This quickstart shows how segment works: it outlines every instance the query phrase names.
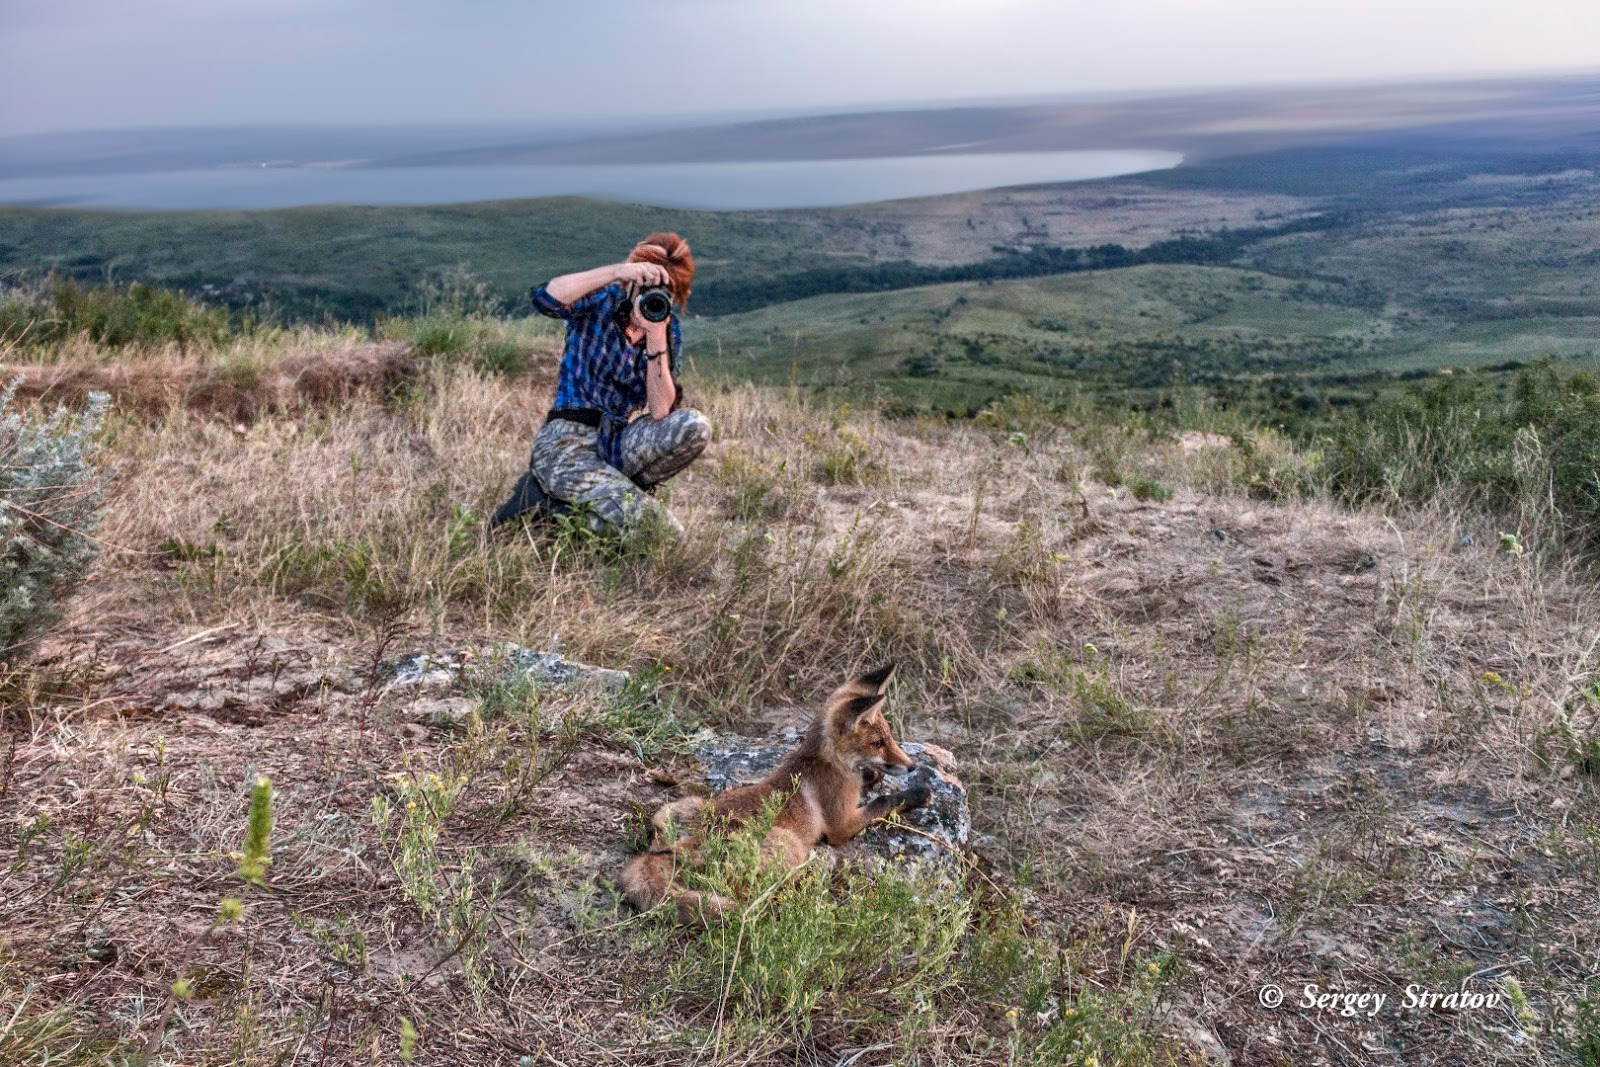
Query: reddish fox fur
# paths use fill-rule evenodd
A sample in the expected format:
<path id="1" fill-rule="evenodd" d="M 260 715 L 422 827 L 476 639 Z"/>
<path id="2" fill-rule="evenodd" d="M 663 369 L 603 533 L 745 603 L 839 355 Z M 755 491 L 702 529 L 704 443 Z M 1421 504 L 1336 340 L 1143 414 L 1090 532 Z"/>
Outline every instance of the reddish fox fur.
<path id="1" fill-rule="evenodd" d="M 784 800 L 762 848 L 791 867 L 801 866 L 817 844 L 841 845 L 868 825 L 895 812 L 922 806 L 931 798 L 928 786 L 920 785 L 863 803 L 863 790 L 889 774 L 902 775 L 917 765 L 896 743 L 883 716 L 883 703 L 895 667 L 889 665 L 850 681 L 836 691 L 793 750 L 762 781 L 729 790 L 712 799 L 689 797 L 664 805 L 651 820 L 655 840 L 648 851 L 634 858 L 622 872 L 621 883 L 628 901 L 645 911 L 670 898 L 675 902 L 680 919 L 687 922 L 719 918 L 735 905 L 728 898 L 687 889 L 674 883 L 675 869 L 698 858 L 699 843 L 694 835 L 675 842 L 666 838 L 672 824 L 698 834 L 736 828 L 761 812 L 775 794 Z"/>

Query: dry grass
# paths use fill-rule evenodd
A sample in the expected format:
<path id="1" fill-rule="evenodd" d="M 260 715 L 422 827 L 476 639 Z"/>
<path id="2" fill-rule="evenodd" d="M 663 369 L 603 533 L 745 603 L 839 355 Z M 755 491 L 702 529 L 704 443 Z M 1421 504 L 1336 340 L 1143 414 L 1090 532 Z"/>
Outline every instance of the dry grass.
<path id="1" fill-rule="evenodd" d="M 894 708 L 907 735 L 943 743 L 965 762 L 989 876 L 1017 893 L 1034 935 L 1055 940 L 1073 964 L 1056 995 L 1084 1006 L 1122 995 L 1106 1019 L 1151 1041 L 1126 1062 L 1180 1062 L 1224 1047 L 1235 1063 L 1554 1063 L 1575 1046 L 1581 1003 L 1596 1000 L 1600 859 L 1589 687 L 1600 673 L 1595 590 L 1551 560 L 1501 554 L 1484 530 L 1468 545 L 1446 508 L 1390 518 L 1301 499 L 1265 504 L 1250 497 L 1306 459 L 1269 440 L 1253 451 L 1054 422 L 1022 408 L 976 424 L 889 422 L 779 392 L 697 386 L 717 434 L 710 453 L 664 493 L 691 533 L 682 541 L 603 544 L 577 534 L 529 532 L 485 544 L 476 525 L 511 483 L 547 398 L 536 387 L 437 363 L 400 396 L 364 392 L 246 423 L 171 410 L 122 423 L 111 437 L 118 465 L 101 572 L 16 693 L 0 770 L 0 861 L 6 873 L 0 984 L 24 1009 L 0 1034 L 0 1050 L 133 1060 L 147 1046 L 165 1062 L 397 1062 L 402 1015 L 418 1029 L 417 1062 L 842 1062 L 873 1044 L 873 1027 L 820 1019 L 808 1038 L 732 1050 L 711 1033 L 717 1006 L 661 991 L 685 942 L 618 912 L 610 886 L 635 809 L 671 795 L 649 771 L 675 762 L 669 736 L 624 710 L 550 698 L 499 703 L 457 730 L 362 685 L 366 665 L 403 650 L 508 639 L 659 677 L 668 707 L 684 720 L 754 729 L 792 724 L 851 668 L 891 658 L 903 663 Z M 1009 987 L 966 978 L 916 1046 L 922 1062 L 1024 1062 L 1041 1021 L 1007 1016 Z M 1413 983 L 1446 993 L 1468 978 L 1475 990 L 1526 993 L 1530 1011 L 1387 1012 L 1372 1020 L 1256 1004 L 1262 983 L 1391 994 Z M 256 774 L 269 773 L 279 793 L 268 891 L 231 877 Z M 1180 961 L 1159 1000 L 1132 1010 L 1129 951 Z M 371 817 L 375 796 L 396 813 L 418 799 L 434 824 Z M 221 897 L 244 895 L 242 923 L 214 922 Z M 180 977 L 200 990 L 184 1001 L 167 996 Z"/>
<path id="2" fill-rule="evenodd" d="M 0 363 L 0 381 L 18 381 L 17 398 L 47 404 L 82 405 L 92 392 L 106 392 L 120 410 L 146 418 L 177 411 L 247 423 L 269 414 L 289 415 L 342 402 L 359 394 L 385 395 L 417 375 L 418 362 L 403 344 L 366 342 L 351 336 L 326 336 L 303 331 L 297 337 L 244 338 L 218 350 L 187 352 L 175 348 L 108 363 L 92 345 L 74 344 L 50 362 Z"/>

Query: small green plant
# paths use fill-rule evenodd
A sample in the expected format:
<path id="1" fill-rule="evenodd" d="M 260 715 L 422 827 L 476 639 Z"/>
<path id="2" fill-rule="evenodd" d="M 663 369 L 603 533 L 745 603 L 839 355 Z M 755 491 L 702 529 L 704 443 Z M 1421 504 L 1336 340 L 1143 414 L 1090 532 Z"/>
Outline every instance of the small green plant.
<path id="1" fill-rule="evenodd" d="M 1044 685 L 1069 697 L 1076 713 L 1065 727 L 1065 733 L 1072 740 L 1081 742 L 1099 738 L 1149 735 L 1159 727 L 1152 711 L 1129 696 L 1112 676 L 1110 667 L 1092 646 L 1085 646 L 1081 656 L 1070 649 L 1048 647 L 1037 649 L 1014 665 L 1009 673 L 1016 681 Z"/>
<path id="2" fill-rule="evenodd" d="M 49 419 L 37 420 L 10 409 L 15 390 L 14 382 L 0 391 L 0 659 L 8 659 L 7 650 L 37 633 L 52 618 L 54 604 L 85 572 L 95 556 L 98 544 L 92 537 L 100 519 L 104 476 L 92 467 L 93 442 L 110 404 L 103 394 L 95 394 L 86 413 L 75 416 L 60 408 Z"/>
<path id="3" fill-rule="evenodd" d="M 415 772 L 410 770 L 388 776 L 395 802 L 381 795 L 373 797 L 371 815 L 405 895 L 452 949 L 475 997 L 480 1000 L 487 987 L 488 974 L 484 961 L 489 915 L 499 891 L 498 881 L 481 890 L 474 875 L 481 858 L 477 849 L 464 849 L 453 853 L 454 867 L 447 863 L 441 845 L 443 826 L 454 810 L 468 778 L 460 773 Z M 353 951 L 364 952 L 364 944 L 351 946 Z"/>
<path id="4" fill-rule="evenodd" d="M 524 372 L 528 366 L 530 355 L 521 345 L 509 340 L 492 340 L 481 343 L 474 360 L 474 366 L 483 374 L 513 377 Z"/>
<path id="5" fill-rule="evenodd" d="M 1578 1067 L 1600 1067 L 1600 983 L 1591 983 L 1578 999 L 1570 1023 L 1566 1028 L 1564 1044 Z"/>
<path id="6" fill-rule="evenodd" d="M 406 894 L 418 908 L 424 918 L 437 918 L 454 888 L 441 873 L 439 842 L 442 825 L 452 812 L 465 781 L 463 776 L 431 772 L 419 774 L 408 771 L 388 776 L 396 801 L 392 804 L 383 796 L 373 797 L 373 823 L 383 832 L 391 850 L 391 859 Z"/>
<path id="7" fill-rule="evenodd" d="M 1070 558 L 1065 551 L 1052 547 L 1047 540 L 1043 519 L 1038 510 L 1030 507 L 1018 522 L 1013 540 L 998 551 L 995 557 L 994 568 L 997 577 L 1017 586 L 1036 586 L 1049 587 L 1055 582 L 1060 568 Z"/>
<path id="8" fill-rule="evenodd" d="M 1502 985 L 1510 1002 L 1517 1023 L 1524 1033 L 1532 1034 L 1538 1032 L 1537 1018 L 1521 985 L 1514 977 L 1508 975 L 1502 978 Z"/>
<path id="9" fill-rule="evenodd" d="M 414 1063 L 419 1034 L 409 1017 L 401 1016 L 399 1020 L 398 1039 L 398 1055 L 403 1063 Z"/>
<path id="10" fill-rule="evenodd" d="M 416 323 L 412 339 L 413 352 L 422 357 L 442 357 L 458 355 L 468 350 L 475 340 L 474 324 L 463 318 L 446 315 L 437 315 L 424 318 Z"/>
<path id="11" fill-rule="evenodd" d="M 1563 759 L 1584 775 L 1600 778 L 1600 678 L 1589 684 L 1563 707 L 1551 727 L 1556 753 L 1552 758 L 1542 738 L 1541 743 L 1542 756 L 1555 762 Z"/>
<path id="12" fill-rule="evenodd" d="M 739 901 L 741 910 L 695 937 L 672 972 L 662 997 L 692 997 L 705 1003 L 720 1025 L 710 1038 L 727 1051 L 755 1048 L 776 1038 L 799 1041 L 819 1031 L 843 1037 L 888 1027 L 901 1045 L 913 1045 L 935 1021 L 939 994 L 959 980 L 955 962 L 966 933 L 971 907 L 958 886 L 930 871 L 868 873 L 859 869 L 830 870 L 818 856 L 795 872 L 762 852 L 761 844 L 777 811 L 776 805 L 737 833 L 708 835 L 702 849 L 704 864 L 685 875 L 689 885 Z"/>
<path id="13" fill-rule="evenodd" d="M 1153 1067 L 1181 1062 L 1155 1022 L 1181 973 L 1176 955 L 1138 951 L 1138 916 L 1130 911 L 1124 926 L 1108 931 L 1096 923 L 1082 939 L 1070 942 L 1029 927 L 1018 898 L 1000 893 L 979 913 L 963 960 L 965 987 L 993 1006 L 990 1026 L 1003 1032 L 1007 1064 Z M 1094 969 L 1101 971 L 1092 982 L 1085 980 Z"/>
<path id="14" fill-rule="evenodd" d="M 780 461 L 776 468 L 770 468 L 744 451 L 730 451 L 723 454 L 717 468 L 718 481 L 727 487 L 726 506 L 732 518 L 748 522 L 781 518 L 791 515 L 799 501 L 799 496 L 788 477 L 788 460 Z"/>
<path id="15" fill-rule="evenodd" d="M 871 485 L 882 484 L 888 480 L 888 470 L 880 460 L 873 455 L 873 451 L 867 440 L 849 426 L 837 429 L 837 443 L 823 454 L 817 470 L 817 478 L 825 485 Z"/>
<path id="16" fill-rule="evenodd" d="M 238 876 L 255 886 L 264 886 L 266 868 L 270 863 L 269 851 L 270 837 L 273 825 L 271 780 L 264 776 L 259 776 L 252 789 L 245 836 L 242 851 L 232 855 L 236 862 Z"/>
<path id="17" fill-rule="evenodd" d="M 1166 502 L 1172 499 L 1174 492 L 1171 487 L 1154 479 L 1142 475 L 1131 479 L 1128 485 L 1135 499 L 1142 501 Z"/>

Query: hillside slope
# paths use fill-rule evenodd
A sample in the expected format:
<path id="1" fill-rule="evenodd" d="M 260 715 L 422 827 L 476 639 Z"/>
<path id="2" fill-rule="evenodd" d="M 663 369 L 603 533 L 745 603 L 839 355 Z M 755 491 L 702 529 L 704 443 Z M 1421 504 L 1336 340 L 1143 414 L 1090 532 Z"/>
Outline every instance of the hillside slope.
<path id="1" fill-rule="evenodd" d="M 572 529 L 483 542 L 477 528 L 522 463 L 548 388 L 434 360 L 410 388 L 238 421 L 197 411 L 126 415 L 107 442 L 116 470 L 100 568 L 22 681 L 11 679 L 0 835 L 0 988 L 21 1011 L 0 1027 L 0 1060 L 114 1063 L 149 1049 L 180 1062 L 393 1061 L 404 1047 L 415 1062 L 870 1062 L 887 1047 L 923 1062 L 1277 1063 L 1542 1064 L 1594 1054 L 1600 815 L 1593 759 L 1600 632 L 1594 588 L 1548 554 L 1499 552 L 1495 535 L 1436 508 L 1348 513 L 1311 494 L 1256 498 L 1314 462 L 1267 434 L 1239 444 L 1194 432 L 1173 438 L 1014 404 L 967 423 L 890 421 L 779 389 L 708 387 L 696 392 L 717 430 L 711 451 L 663 494 L 690 532 L 682 542 L 598 543 Z M 620 911 L 612 878 L 637 838 L 639 813 L 693 785 L 687 738 L 700 726 L 759 734 L 797 724 L 848 671 L 888 659 L 902 665 L 891 709 L 902 734 L 953 750 L 972 793 L 979 846 L 964 905 L 911 908 L 924 959 L 949 935 L 946 962 L 910 983 L 909 955 L 826 922 L 829 894 L 777 890 L 775 915 L 811 916 L 803 931 L 752 915 L 723 941 Z M 635 672 L 641 686 L 615 700 L 486 687 L 456 705 L 420 704 L 373 684 L 380 663 L 414 649 L 465 649 L 504 639 Z M 253 780 L 265 773 L 276 791 L 266 889 L 234 877 Z M 1295 1007 L 1304 984 L 1391 996 L 1372 1017 Z M 1497 1002 L 1463 1011 L 1401 1009 L 1406 986 L 1446 994 L 1464 986 Z M 786 972 L 817 974 L 809 1002 L 778 996 Z M 850 965 L 830 978 L 806 968 L 833 952 Z M 873 923 L 882 891 L 850 882 Z M 213 922 L 224 896 L 243 901 L 238 922 Z M 1284 987 L 1291 1003 L 1262 1007 L 1265 985 Z"/>

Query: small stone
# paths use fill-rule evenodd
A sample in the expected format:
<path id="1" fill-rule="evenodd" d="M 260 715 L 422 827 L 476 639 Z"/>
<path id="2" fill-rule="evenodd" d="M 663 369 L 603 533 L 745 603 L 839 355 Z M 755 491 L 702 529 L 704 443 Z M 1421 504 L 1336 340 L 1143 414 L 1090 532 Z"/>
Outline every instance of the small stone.
<path id="1" fill-rule="evenodd" d="M 90 959 L 100 963 L 110 963 L 116 961 L 118 950 L 116 943 L 112 940 L 106 927 L 97 923 L 90 926 L 85 933 L 85 955 Z"/>
<path id="2" fill-rule="evenodd" d="M 444 729 L 453 729 L 465 726 L 477 706 L 475 701 L 464 697 L 445 697 L 434 699 L 424 699 L 413 702 L 406 708 L 413 722 Z"/>

